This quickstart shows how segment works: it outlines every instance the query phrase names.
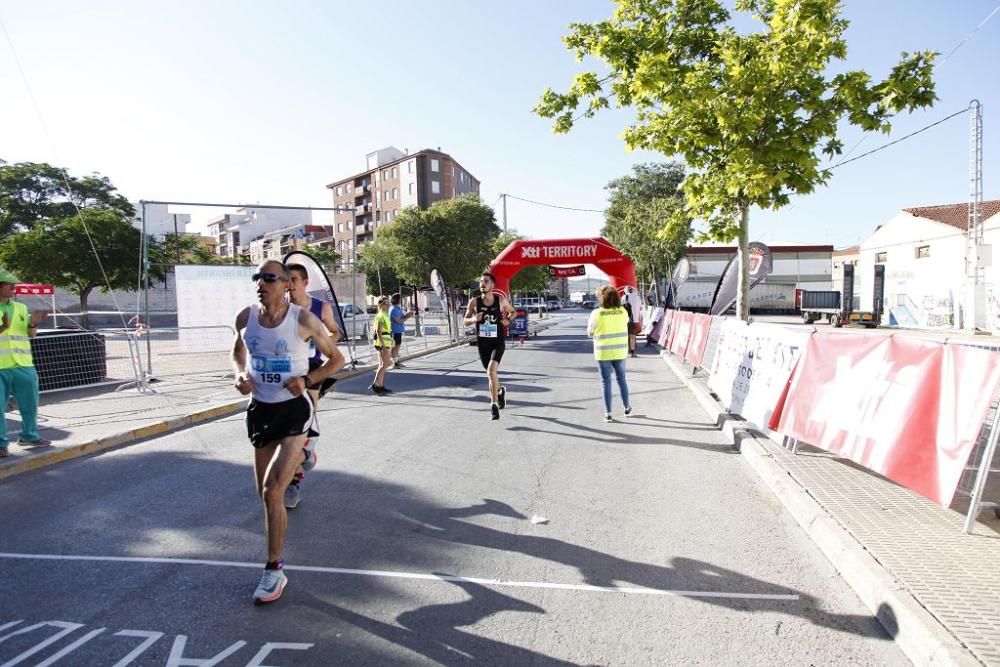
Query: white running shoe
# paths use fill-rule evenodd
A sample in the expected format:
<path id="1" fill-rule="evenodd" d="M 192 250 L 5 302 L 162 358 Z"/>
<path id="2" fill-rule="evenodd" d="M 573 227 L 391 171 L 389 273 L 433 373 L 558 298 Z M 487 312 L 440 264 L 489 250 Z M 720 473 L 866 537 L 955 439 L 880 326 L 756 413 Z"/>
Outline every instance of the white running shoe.
<path id="1" fill-rule="evenodd" d="M 297 481 L 293 481 L 286 489 L 284 496 L 284 504 L 287 509 L 295 509 L 300 502 L 301 496 L 299 484 Z"/>
<path id="2" fill-rule="evenodd" d="M 253 599 L 256 604 L 272 602 L 280 598 L 287 583 L 287 577 L 282 570 L 277 570 L 265 569 L 261 579 L 254 593 Z"/>

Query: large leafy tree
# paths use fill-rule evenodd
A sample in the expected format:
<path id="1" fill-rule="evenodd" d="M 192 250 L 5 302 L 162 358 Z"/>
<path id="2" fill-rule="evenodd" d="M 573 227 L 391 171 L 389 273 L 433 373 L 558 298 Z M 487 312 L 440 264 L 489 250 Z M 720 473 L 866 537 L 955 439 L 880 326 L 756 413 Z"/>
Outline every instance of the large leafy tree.
<path id="1" fill-rule="evenodd" d="M 635 165 L 631 174 L 613 180 L 605 187 L 609 192 L 609 204 L 605 211 L 605 221 L 602 234 L 635 263 L 640 278 L 659 283 L 659 275 L 668 270 L 685 251 L 692 234 L 690 220 L 683 212 L 684 201 L 680 186 L 684 178 L 684 167 L 677 163 L 650 163 Z"/>
<path id="2" fill-rule="evenodd" d="M 83 209 L 80 214 L 64 219 L 50 220 L 29 230 L 14 235 L 0 244 L 0 264 L 13 271 L 20 279 L 30 282 L 45 283 L 69 290 L 78 295 L 85 327 L 88 297 L 95 289 L 105 293 L 111 290 L 136 290 L 140 279 L 139 260 L 142 234 L 116 211 L 109 209 Z M 150 278 L 161 279 L 166 275 L 163 264 L 151 263 Z M 152 242 L 152 247 L 159 248 L 159 244 Z"/>
<path id="3" fill-rule="evenodd" d="M 19 231 L 30 230 L 40 225 L 44 226 L 51 221 L 64 219 L 74 215 L 77 209 L 107 209 L 117 212 L 121 217 L 130 218 L 135 214 L 134 208 L 116 189 L 107 178 L 96 174 L 80 177 L 72 177 L 64 170 L 46 163 L 24 163 L 8 164 L 0 162 L 0 239 Z"/>
<path id="4" fill-rule="evenodd" d="M 463 285 L 475 279 L 493 258 L 493 241 L 500 233 L 492 208 L 482 203 L 474 196 L 463 196 L 436 202 L 424 210 L 413 207 L 403 209 L 391 225 L 381 230 L 375 243 L 365 247 L 364 256 L 368 266 L 391 267 L 400 279 L 408 283 L 418 285 L 426 284 L 431 270 L 436 268 L 442 272 L 450 286 Z"/>
<path id="5" fill-rule="evenodd" d="M 746 319 L 749 289 L 746 258 L 750 207 L 779 208 L 789 203 L 791 195 L 809 193 L 829 180 L 830 170 L 821 166 L 822 160 L 841 154 L 843 145 L 837 138 L 841 120 L 869 131 L 889 132 L 892 115 L 931 105 L 936 100 L 932 80 L 933 52 L 905 53 L 881 82 L 860 70 L 844 71 L 837 61 L 847 60 L 846 22 L 839 0 L 736 0 L 734 9 L 756 21 L 756 30 L 736 29 L 732 15 L 720 0 L 619 0 L 612 18 L 593 24 L 573 23 L 564 43 L 580 59 L 590 55 L 604 62 L 606 73 L 580 72 L 565 94 L 546 89 L 534 111 L 543 117 L 555 119 L 555 132 L 568 132 L 580 117 L 591 117 L 614 102 L 635 109 L 635 122 L 622 134 L 627 145 L 682 157 L 690 171 L 684 182 L 685 215 L 707 221 L 710 236 L 723 242 L 738 238 L 741 267 L 737 316 Z"/>
<path id="6" fill-rule="evenodd" d="M 226 259 L 214 253 L 207 247 L 201 243 L 196 235 L 180 233 L 168 233 L 160 240 L 156 242 L 151 241 L 149 249 L 151 263 L 163 267 L 164 272 L 172 266 L 180 264 L 226 264 Z"/>

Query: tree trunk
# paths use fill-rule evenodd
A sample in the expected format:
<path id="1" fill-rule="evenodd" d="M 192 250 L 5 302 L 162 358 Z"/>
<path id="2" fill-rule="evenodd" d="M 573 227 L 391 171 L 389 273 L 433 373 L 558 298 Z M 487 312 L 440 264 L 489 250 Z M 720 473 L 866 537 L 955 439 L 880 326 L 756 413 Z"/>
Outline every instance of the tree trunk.
<path id="1" fill-rule="evenodd" d="M 414 325 L 415 328 L 414 337 L 421 337 L 421 324 L 419 302 L 417 287 L 412 287 L 413 299 Z"/>
<path id="2" fill-rule="evenodd" d="M 91 285 L 83 289 L 79 294 L 80 300 L 80 324 L 83 329 L 88 329 L 89 320 L 88 315 L 88 301 L 89 295 L 95 286 Z"/>
<path id="3" fill-rule="evenodd" d="M 743 321 L 749 321 L 749 270 L 748 261 L 749 257 L 748 246 L 749 218 L 749 204 L 742 204 L 740 208 L 740 225 L 738 237 L 738 259 L 739 263 L 738 286 L 738 295 L 736 307 L 736 318 Z"/>

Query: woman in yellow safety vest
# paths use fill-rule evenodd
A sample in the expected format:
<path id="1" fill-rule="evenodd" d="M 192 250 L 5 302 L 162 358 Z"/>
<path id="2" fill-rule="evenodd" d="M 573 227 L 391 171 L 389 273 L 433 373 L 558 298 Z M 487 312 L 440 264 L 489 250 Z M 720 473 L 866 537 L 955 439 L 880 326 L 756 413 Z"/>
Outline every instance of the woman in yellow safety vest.
<path id="1" fill-rule="evenodd" d="M 625 362 L 629 348 L 629 319 L 616 289 L 608 284 L 598 290 L 599 308 L 592 311 L 588 324 L 588 335 L 593 338 L 594 356 L 597 361 L 602 381 L 605 410 L 605 422 L 613 423 L 611 375 L 614 371 L 624 409 L 624 414 L 627 418 L 632 412 L 625 372 Z"/>
<path id="2" fill-rule="evenodd" d="M 383 296 L 378 299 L 378 311 L 374 319 L 375 330 L 374 335 L 374 345 L 379 356 L 379 363 L 373 383 L 368 387 L 375 395 L 383 395 L 393 393 L 384 386 L 384 377 L 391 360 L 391 352 L 394 342 L 391 331 L 391 321 L 389 315 L 389 299 Z"/>

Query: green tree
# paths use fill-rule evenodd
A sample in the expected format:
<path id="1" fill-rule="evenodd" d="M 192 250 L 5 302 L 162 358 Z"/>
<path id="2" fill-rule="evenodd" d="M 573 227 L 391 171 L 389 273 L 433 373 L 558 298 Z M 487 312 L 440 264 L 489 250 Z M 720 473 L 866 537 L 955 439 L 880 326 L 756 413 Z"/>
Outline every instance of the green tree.
<path id="1" fill-rule="evenodd" d="M 747 318 L 748 292 L 747 249 L 750 206 L 775 209 L 787 205 L 792 194 L 807 194 L 828 181 L 831 172 L 820 163 L 843 152 L 837 128 L 842 119 L 867 131 L 889 131 L 893 114 L 931 105 L 936 100 L 932 78 L 934 52 L 905 53 L 884 80 L 876 82 L 863 70 L 835 72 L 848 54 L 840 0 L 736 0 L 735 9 L 757 21 L 757 31 L 737 30 L 731 14 L 719 0 L 619 0 L 612 18 L 593 24 L 573 23 L 564 42 L 577 57 L 595 56 L 607 66 L 607 73 L 580 72 L 565 94 L 546 89 L 534 111 L 542 117 L 555 118 L 555 132 L 568 132 L 580 117 L 591 117 L 614 102 L 617 106 L 635 108 L 635 122 L 622 133 L 628 147 L 655 150 L 666 156 L 681 156 L 690 170 L 683 184 L 686 216 L 706 220 L 710 236 L 723 242 L 738 238 L 741 267 L 737 316 Z"/>
<path id="2" fill-rule="evenodd" d="M 365 256 L 372 262 L 381 261 L 383 266 L 391 266 L 402 280 L 415 285 L 427 284 L 431 270 L 436 268 L 442 272 L 450 286 L 464 285 L 476 278 L 492 259 L 493 240 L 500 234 L 500 228 L 496 225 L 493 210 L 474 196 L 462 196 L 436 202 L 424 210 L 413 207 L 403 209 L 390 226 L 380 230 L 378 240 L 365 248 Z"/>
<path id="3" fill-rule="evenodd" d="M 140 279 L 139 264 L 141 233 L 117 211 L 110 209 L 84 209 L 80 214 L 67 218 L 46 221 L 45 228 L 37 224 L 33 229 L 13 235 L 0 246 L 0 264 L 15 272 L 21 279 L 30 282 L 45 283 L 69 290 L 78 295 L 84 327 L 87 326 L 87 304 L 89 295 L 96 289 L 103 293 L 113 290 L 136 290 Z M 162 280 L 165 275 L 164 266 L 153 263 L 150 267 L 150 278 Z M 151 241 L 151 247 L 160 247 L 155 241 Z"/>
<path id="4" fill-rule="evenodd" d="M 668 270 L 684 253 L 692 235 L 690 219 L 683 215 L 683 197 L 680 186 L 684 178 L 684 167 L 677 163 L 651 163 L 635 165 L 632 174 L 613 179 L 606 187 L 609 192 L 609 204 L 605 211 L 605 224 L 601 233 L 635 263 L 639 280 L 651 280 L 658 284 L 660 275 Z"/>
<path id="5" fill-rule="evenodd" d="M 199 241 L 198 236 L 192 234 L 176 233 L 169 233 L 164 235 L 163 239 L 155 242 L 150 242 L 149 253 L 152 264 L 161 266 L 164 272 L 168 271 L 170 267 L 181 264 L 226 264 L 226 259 L 214 253 Z"/>
<path id="6" fill-rule="evenodd" d="M 317 245 L 311 245 L 301 249 L 307 253 L 328 272 L 332 272 L 341 264 L 341 256 L 334 248 Z"/>
<path id="7" fill-rule="evenodd" d="M 77 209 L 106 209 L 116 211 L 120 216 L 131 219 L 136 212 L 125 198 L 118 194 L 116 189 L 106 177 L 94 174 L 78 178 L 70 176 L 63 169 L 44 163 L 24 163 L 8 164 L 0 162 L 0 239 L 19 231 L 30 230 L 40 225 L 44 227 L 51 221 L 64 219 L 74 215 Z"/>

